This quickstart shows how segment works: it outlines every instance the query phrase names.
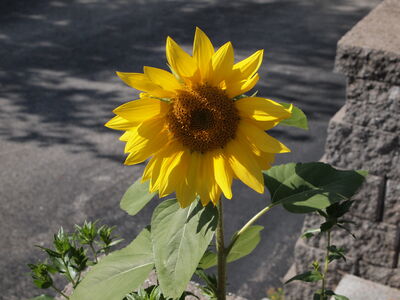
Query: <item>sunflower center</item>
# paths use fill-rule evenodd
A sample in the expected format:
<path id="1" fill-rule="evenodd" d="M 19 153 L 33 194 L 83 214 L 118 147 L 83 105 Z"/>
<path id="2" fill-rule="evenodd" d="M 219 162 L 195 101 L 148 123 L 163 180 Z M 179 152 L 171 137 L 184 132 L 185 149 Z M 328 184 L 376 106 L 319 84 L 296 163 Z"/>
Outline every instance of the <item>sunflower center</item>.
<path id="1" fill-rule="evenodd" d="M 239 120 L 238 112 L 234 105 L 233 101 L 229 99 L 225 92 L 219 88 L 206 85 L 201 85 L 190 89 L 180 91 L 172 101 L 167 117 L 169 129 L 176 138 L 185 146 L 194 151 L 202 152 L 203 153 L 218 148 L 223 148 L 231 139 L 235 138 L 235 136 Z"/>

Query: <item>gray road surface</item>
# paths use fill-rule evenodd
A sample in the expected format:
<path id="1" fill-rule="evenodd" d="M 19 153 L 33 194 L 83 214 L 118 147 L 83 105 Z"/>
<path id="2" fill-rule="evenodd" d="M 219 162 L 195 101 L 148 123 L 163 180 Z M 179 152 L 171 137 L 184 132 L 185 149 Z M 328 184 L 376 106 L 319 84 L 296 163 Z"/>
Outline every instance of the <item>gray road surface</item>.
<path id="1" fill-rule="evenodd" d="M 279 156 L 278 162 L 318 160 L 322 155 L 328 120 L 344 102 L 344 77 L 332 73 L 337 40 L 372 8 L 379 0 L 279 0 L 195 1 L 59 0 L 23 1 L 1 0 L 0 5 L 0 273 L 1 300 L 25 299 L 39 293 L 24 274 L 28 271 L 26 264 L 37 260 L 40 256 L 35 244 L 48 245 L 52 235 L 61 225 L 68 230 L 85 219 L 102 218 L 105 223 L 118 226 L 120 234 L 127 240 L 149 222 L 151 212 L 159 201 L 153 201 L 138 217 L 129 217 L 118 208 L 119 201 L 124 191 L 141 173 L 143 166 L 123 167 L 123 144 L 117 141 L 118 134 L 103 127 L 103 123 L 112 116 L 111 110 L 118 105 L 136 97 L 136 93 L 117 79 L 114 70 L 141 72 L 143 64 L 165 68 L 164 47 L 166 36 L 170 35 L 189 50 L 192 40 L 195 26 L 201 27 L 218 46 L 229 40 L 234 43 L 236 58 L 244 58 L 260 48 L 265 49 L 265 58 L 260 72 L 259 95 L 292 102 L 304 109 L 310 119 L 310 131 L 278 129 L 272 134 L 283 141 L 294 151 L 290 154 Z M 262 242 L 253 255 L 230 266 L 229 289 L 252 299 L 262 299 L 267 288 L 280 285 L 280 280 L 291 263 L 293 246 L 300 232 L 303 217 L 276 209 L 259 223 L 265 226 Z M 235 199 L 225 205 L 227 212 L 226 218 L 230 232 L 237 228 L 266 203 L 266 196 L 260 196 L 239 183 L 234 186 Z"/>

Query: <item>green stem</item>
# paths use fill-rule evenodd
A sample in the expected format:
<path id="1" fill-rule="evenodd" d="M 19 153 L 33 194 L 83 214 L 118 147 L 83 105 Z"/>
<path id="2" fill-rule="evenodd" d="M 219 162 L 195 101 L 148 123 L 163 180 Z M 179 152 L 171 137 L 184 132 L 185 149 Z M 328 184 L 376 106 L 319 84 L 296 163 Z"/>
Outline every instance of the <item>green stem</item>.
<path id="1" fill-rule="evenodd" d="M 216 243 L 218 258 L 217 256 L 218 268 L 217 294 L 217 300 L 226 300 L 226 262 L 227 264 L 226 257 L 226 250 L 224 244 L 224 229 L 223 214 L 222 199 L 220 199 L 217 206 L 219 215 L 218 218 L 218 223 L 216 233 Z"/>
<path id="2" fill-rule="evenodd" d="M 97 255 L 92 243 L 89 243 L 90 249 L 92 250 L 94 257 L 96 265 L 98 262 L 98 260 Z"/>
<path id="3" fill-rule="evenodd" d="M 62 257 L 62 261 L 66 269 L 66 274 L 68 278 L 73 285 L 74 288 L 76 285 L 76 283 L 72 277 L 69 271 L 68 265 L 67 264 L 65 260 L 64 261 L 64 257 Z"/>
<path id="4" fill-rule="evenodd" d="M 241 234 L 242 234 L 254 223 L 262 216 L 275 206 L 279 204 L 280 204 L 279 200 L 278 202 L 271 203 L 271 204 L 267 206 L 251 218 L 237 233 L 235 233 L 234 237 L 233 237 L 231 242 L 227 248 L 226 255 L 228 255 L 233 246 Z"/>
<path id="5" fill-rule="evenodd" d="M 53 284 L 52 287 L 52 288 L 61 295 L 67 299 L 69 299 L 69 297 L 63 293 L 60 289 L 56 288 Z"/>
<path id="6" fill-rule="evenodd" d="M 330 249 L 331 237 L 331 230 L 328 230 L 327 233 L 327 249 L 325 259 L 323 274 L 322 279 L 322 287 L 321 296 L 323 300 L 325 300 L 326 296 L 326 290 L 325 292 L 326 286 L 326 278 L 328 270 Z"/>
<path id="7" fill-rule="evenodd" d="M 75 284 L 74 288 L 79 284 L 81 277 L 82 272 L 80 271 L 78 274 L 76 282 L 76 286 Z"/>

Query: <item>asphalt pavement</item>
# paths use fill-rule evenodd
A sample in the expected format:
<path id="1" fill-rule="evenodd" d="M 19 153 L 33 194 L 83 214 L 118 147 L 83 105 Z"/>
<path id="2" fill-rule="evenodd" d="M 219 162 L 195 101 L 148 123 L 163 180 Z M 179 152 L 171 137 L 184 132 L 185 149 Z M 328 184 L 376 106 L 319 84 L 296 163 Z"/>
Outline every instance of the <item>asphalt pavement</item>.
<path id="1" fill-rule="evenodd" d="M 123 143 L 118 141 L 118 133 L 102 126 L 112 115 L 111 110 L 126 101 L 137 98 L 137 93 L 119 81 L 114 71 L 141 72 L 143 65 L 166 68 L 164 47 L 166 36 L 170 35 L 189 51 L 196 25 L 202 28 L 217 46 L 232 40 L 237 60 L 244 58 L 259 49 L 265 49 L 264 62 L 260 70 L 259 95 L 296 104 L 305 111 L 310 121 L 310 131 L 295 130 L 287 127 L 274 130 L 272 134 L 292 148 L 292 153 L 278 156 L 277 163 L 319 160 L 323 153 L 328 121 L 345 101 L 345 78 L 332 72 L 337 40 L 377 4 L 379 0 L 249 0 L 225 1 L 209 0 L 187 1 L 67 0 L 16 1 L 2 0 L 0 4 L 0 287 L 0 300 L 26 299 L 41 292 L 30 281 L 26 264 L 40 259 L 40 252 L 34 245 L 48 245 L 54 232 L 61 226 L 72 231 L 73 224 L 100 218 L 108 225 L 118 225 L 118 233 L 128 241 L 149 222 L 152 211 L 159 201 L 154 199 L 138 216 L 130 217 L 119 208 L 119 200 L 129 185 L 140 176 L 144 165 L 124 167 Z M 290 214 L 278 208 L 258 222 L 266 228 L 262 233 L 262 241 L 252 255 L 229 266 L 229 290 L 252 299 L 263 298 L 267 288 L 280 286 L 280 280 L 291 264 L 294 244 L 300 233 L 303 216 Z M 237 182 L 234 186 L 234 199 L 225 204 L 228 233 L 232 233 L 267 203 L 267 195 L 261 196 Z"/>

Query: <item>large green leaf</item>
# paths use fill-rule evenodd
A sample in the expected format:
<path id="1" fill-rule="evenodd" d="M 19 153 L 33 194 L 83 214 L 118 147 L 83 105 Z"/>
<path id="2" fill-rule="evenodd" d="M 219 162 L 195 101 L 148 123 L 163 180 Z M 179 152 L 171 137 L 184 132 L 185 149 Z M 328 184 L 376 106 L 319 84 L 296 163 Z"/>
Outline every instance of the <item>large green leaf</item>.
<path id="1" fill-rule="evenodd" d="M 237 260 L 251 253 L 256 247 L 259 243 L 261 239 L 260 232 L 263 228 L 263 226 L 254 225 L 256 226 L 251 226 L 239 236 L 231 248 L 227 257 L 227 262 L 232 262 Z M 206 251 L 203 256 L 198 266 L 203 269 L 207 269 L 216 265 L 217 265 L 217 254 L 211 251 Z"/>
<path id="2" fill-rule="evenodd" d="M 327 164 L 319 162 L 314 162 L 310 163 L 292 163 L 275 166 L 264 172 L 264 182 L 271 194 L 272 202 L 280 201 L 288 211 L 296 213 L 306 213 L 327 207 L 336 202 L 347 199 L 354 195 L 364 181 L 366 175 L 366 171 L 348 171 L 338 170 Z"/>
<path id="3" fill-rule="evenodd" d="M 152 248 L 149 230 L 144 229 L 131 244 L 121 250 L 112 253 L 100 260 L 100 262 L 91 269 L 69 299 L 74 300 L 88 300 L 92 299 L 101 300 L 121 300 L 127 294 L 141 285 L 148 276 L 154 265 L 154 261 L 152 252 Z"/>
<path id="4" fill-rule="evenodd" d="M 251 226 L 237 238 L 230 251 L 227 258 L 226 257 L 227 262 L 232 262 L 238 259 L 250 254 L 257 246 L 261 239 L 260 232 L 265 227 L 256 225 L 255 226 Z M 203 269 L 207 269 L 213 267 L 217 265 L 217 253 L 210 251 L 206 251 L 200 261 L 199 267 Z"/>
<path id="5" fill-rule="evenodd" d="M 216 209 L 212 204 L 203 208 L 199 201 L 193 202 L 189 207 L 182 209 L 175 199 L 169 199 L 160 204 L 155 210 L 152 217 L 151 226 L 151 236 L 153 244 L 153 251 L 155 259 L 155 264 L 159 282 L 164 296 L 173 298 L 177 298 L 181 296 L 196 269 L 214 234 L 217 222 L 218 214 Z"/>
<path id="6" fill-rule="evenodd" d="M 204 253 L 204 254 L 199 263 L 198 267 L 204 269 L 204 270 L 212 267 L 217 265 L 217 255 L 215 252 L 208 250 Z"/>
<path id="7" fill-rule="evenodd" d="M 302 128 L 300 129 L 308 130 L 308 121 L 306 116 L 302 110 L 295 106 L 294 105 L 292 111 L 292 115 L 291 117 L 280 122 L 279 124 L 293 127 Z M 292 104 L 284 103 L 279 103 L 286 108 L 289 108 Z"/>
<path id="8" fill-rule="evenodd" d="M 227 261 L 230 262 L 237 260 L 251 253 L 256 247 L 259 243 L 261 239 L 260 232 L 264 227 L 259 225 L 251 226 L 238 237 L 230 251 L 227 258 Z"/>
<path id="9" fill-rule="evenodd" d="M 154 197 L 156 193 L 149 193 L 149 181 L 142 183 L 140 178 L 135 183 L 130 186 L 123 196 L 121 200 L 120 205 L 121 209 L 126 211 L 129 215 L 135 215 Z"/>

